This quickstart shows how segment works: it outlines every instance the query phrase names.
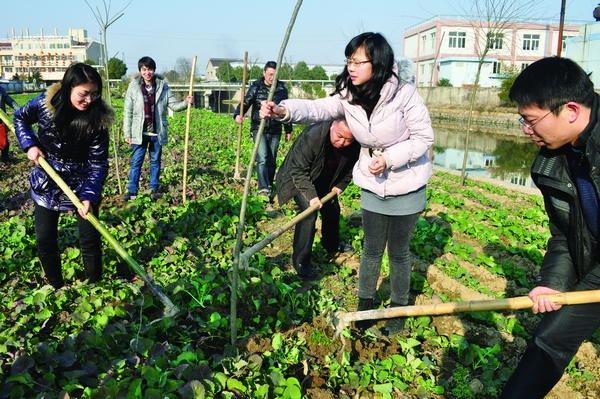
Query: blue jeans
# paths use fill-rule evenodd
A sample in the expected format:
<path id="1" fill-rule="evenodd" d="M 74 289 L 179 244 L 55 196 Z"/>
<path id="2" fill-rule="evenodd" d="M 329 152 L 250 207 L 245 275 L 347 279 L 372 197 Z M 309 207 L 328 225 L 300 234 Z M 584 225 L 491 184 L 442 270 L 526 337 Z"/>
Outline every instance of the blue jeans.
<path id="1" fill-rule="evenodd" d="M 150 182 L 149 186 L 150 190 L 158 191 L 161 163 L 162 147 L 157 136 L 150 136 L 144 135 L 141 146 L 134 144 L 132 147 L 132 154 L 128 188 L 128 192 L 132 194 L 137 194 L 142 165 L 147 149 L 149 150 L 150 166 Z"/>
<path id="2" fill-rule="evenodd" d="M 315 224 L 318 214 L 314 212 L 296 224 L 294 235 L 292 260 L 294 265 L 311 266 L 310 260 L 314 238 L 316 231 Z M 337 250 L 339 245 L 339 224 L 340 208 L 337 196 L 322 205 L 324 206 L 319 210 L 322 220 L 321 236 L 322 234 L 321 244 L 324 249 L 329 252 L 333 252 Z M 310 204 L 302 194 L 297 194 L 294 199 L 301 212 L 309 208 Z M 329 192 L 326 190 L 317 190 L 318 196 L 321 198 Z"/>
<path id="3" fill-rule="evenodd" d="M 419 217 L 419 213 L 408 215 L 397 216 L 380 214 L 363 209 L 363 224 L 364 236 L 363 253 L 359 270 L 359 298 L 366 299 L 373 298 L 376 292 L 383 254 L 387 244 L 389 262 L 391 293 L 391 301 L 396 304 L 407 305 L 410 287 L 412 266 L 409 245 L 413 235 L 415 227 Z"/>
<path id="4" fill-rule="evenodd" d="M 257 169 L 258 190 L 271 190 L 273 183 L 275 177 L 277 152 L 281 135 L 279 134 L 267 134 L 263 132 L 256 156 Z M 257 131 L 253 131 L 252 136 L 255 143 L 256 141 Z"/>
<path id="5" fill-rule="evenodd" d="M 577 305 L 567 305 L 556 311 L 545 313 L 542 320 L 538 325 L 519 364 L 504 387 L 500 398 L 523 399 L 529 399 L 544 398 L 559 380 L 583 341 L 591 337 L 594 332 L 600 328 L 600 303 Z M 600 267 L 598 265 L 575 286 L 573 291 L 591 290 L 600 289 Z"/>

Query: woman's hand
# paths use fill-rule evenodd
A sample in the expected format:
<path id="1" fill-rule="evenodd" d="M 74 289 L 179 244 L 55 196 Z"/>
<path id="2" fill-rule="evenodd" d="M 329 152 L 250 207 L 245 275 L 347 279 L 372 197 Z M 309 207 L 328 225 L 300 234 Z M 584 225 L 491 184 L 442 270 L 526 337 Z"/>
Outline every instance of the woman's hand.
<path id="1" fill-rule="evenodd" d="M 547 298 L 538 298 L 538 295 L 553 294 L 558 294 L 562 292 L 547 287 L 539 286 L 533 289 L 528 295 L 534 303 L 532 307 L 532 313 L 537 314 L 538 312 L 543 313 L 553 311 L 560 309 L 563 305 L 556 304 Z"/>
<path id="2" fill-rule="evenodd" d="M 381 155 L 380 155 L 373 159 L 371 163 L 368 167 L 369 171 L 374 175 L 377 175 L 382 174 L 386 167 L 386 163 L 385 158 Z"/>
<path id="3" fill-rule="evenodd" d="M 285 117 L 287 113 L 286 107 L 282 106 L 278 106 L 273 102 L 261 101 L 261 108 L 259 112 L 260 117 L 264 119 L 281 119 Z"/>
<path id="4" fill-rule="evenodd" d="M 38 158 L 40 157 L 45 158 L 45 156 L 43 153 L 37 146 L 33 146 L 28 149 L 27 154 L 28 159 L 35 163 L 37 165 L 39 165 Z"/>
<path id="5" fill-rule="evenodd" d="M 89 200 L 85 200 L 81 201 L 84 207 L 83 209 L 79 208 L 77 208 L 77 210 L 79 214 L 83 219 L 87 220 L 87 213 L 90 211 L 91 205 Z"/>

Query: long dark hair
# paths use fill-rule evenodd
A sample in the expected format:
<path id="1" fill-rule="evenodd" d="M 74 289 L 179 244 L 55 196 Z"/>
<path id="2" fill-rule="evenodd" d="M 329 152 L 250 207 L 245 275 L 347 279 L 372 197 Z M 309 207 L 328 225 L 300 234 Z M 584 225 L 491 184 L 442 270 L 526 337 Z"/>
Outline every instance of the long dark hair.
<path id="1" fill-rule="evenodd" d="M 340 94 L 346 88 L 352 97 L 350 103 L 356 105 L 360 105 L 370 114 L 380 98 L 380 92 L 387 80 L 393 75 L 394 54 L 392 48 L 384 37 L 380 33 L 367 32 L 354 37 L 347 45 L 345 49 L 345 54 L 346 58 L 351 57 L 359 48 L 363 48 L 368 59 L 371 63 L 372 67 L 372 76 L 370 80 L 359 86 L 355 86 L 352 82 L 346 66 L 341 74 L 336 77 L 336 93 Z"/>
<path id="2" fill-rule="evenodd" d="M 67 69 L 61 82 L 61 87 L 51 100 L 51 103 L 55 109 L 53 120 L 61 135 L 73 141 L 87 140 L 91 132 L 100 127 L 103 111 L 102 102 L 99 98 L 91 102 L 85 111 L 76 110 L 70 100 L 72 88 L 82 84 L 91 83 L 96 85 L 98 89 L 98 94 L 102 93 L 102 80 L 98 72 L 92 66 L 81 63 L 74 63 Z"/>

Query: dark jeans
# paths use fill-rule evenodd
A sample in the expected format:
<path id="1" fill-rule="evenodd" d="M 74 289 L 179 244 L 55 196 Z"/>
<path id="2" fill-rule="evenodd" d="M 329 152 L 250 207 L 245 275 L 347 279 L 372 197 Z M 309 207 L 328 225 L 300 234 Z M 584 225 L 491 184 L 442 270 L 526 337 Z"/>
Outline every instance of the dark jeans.
<path id="1" fill-rule="evenodd" d="M 415 227 L 419 217 L 419 213 L 408 215 L 397 216 L 385 215 L 369 211 L 363 209 L 363 225 L 364 235 L 363 254 L 360 265 L 359 274 L 359 288 L 358 297 L 364 299 L 373 298 L 376 292 L 383 254 L 387 245 L 390 271 L 391 301 L 397 304 L 407 305 L 410 287 L 412 266 L 409 245 L 413 235 Z"/>
<path id="2" fill-rule="evenodd" d="M 62 275 L 61 260 L 58 244 L 58 223 L 60 212 L 47 209 L 35 204 L 35 227 L 38 252 L 45 274 L 51 285 L 57 288 L 63 287 L 64 283 Z M 102 264 L 101 241 L 100 234 L 90 222 L 84 219 L 77 213 L 79 235 L 79 239 L 86 276 L 91 284 L 102 279 Z M 90 212 L 97 214 L 97 209 L 92 209 Z"/>
<path id="3" fill-rule="evenodd" d="M 132 147 L 132 154 L 128 188 L 129 193 L 133 194 L 137 194 L 142 165 L 145 157 L 146 151 L 149 150 L 150 166 L 150 181 L 149 186 L 150 190 L 158 191 L 161 163 L 162 147 L 157 136 L 150 136 L 144 135 L 143 137 L 142 144 L 138 145 L 134 144 Z"/>
<path id="4" fill-rule="evenodd" d="M 317 212 L 314 212 L 295 225 L 292 260 L 294 265 L 300 264 L 306 266 L 311 266 L 310 258 L 316 230 L 315 225 L 317 217 Z M 321 244 L 325 250 L 332 252 L 337 251 L 339 244 L 339 224 L 340 208 L 337 196 L 324 204 L 320 210 L 322 221 L 321 234 L 322 232 Z M 302 194 L 297 194 L 294 199 L 301 212 L 309 208 L 310 204 Z M 318 195 L 321 198 L 329 192 L 327 190 L 324 194 L 318 190 Z"/>
<path id="5" fill-rule="evenodd" d="M 500 398 L 523 399 L 529 399 L 544 398 L 559 380 L 583 341 L 591 336 L 600 326 L 600 303 L 578 305 L 567 305 L 556 311 L 545 313 L 542 320 L 538 325 L 519 364 L 504 387 Z M 573 291 L 592 290 L 600 289 L 600 267 L 596 267 L 575 287 Z"/>
<path id="6" fill-rule="evenodd" d="M 276 158 L 281 135 L 279 134 L 267 134 L 263 132 L 256 156 L 257 169 L 258 191 L 272 189 L 276 168 Z M 256 141 L 257 131 L 253 131 L 252 136 L 255 143 Z"/>

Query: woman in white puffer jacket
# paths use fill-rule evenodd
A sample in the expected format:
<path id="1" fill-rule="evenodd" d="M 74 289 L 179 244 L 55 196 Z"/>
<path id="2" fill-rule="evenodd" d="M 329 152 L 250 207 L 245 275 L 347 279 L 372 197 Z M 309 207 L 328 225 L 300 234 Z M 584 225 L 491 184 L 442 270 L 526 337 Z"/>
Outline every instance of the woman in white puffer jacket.
<path id="1" fill-rule="evenodd" d="M 354 168 L 353 180 L 361 189 L 361 206 L 363 210 L 364 245 L 359 274 L 359 310 L 368 310 L 372 308 L 384 251 L 387 245 L 390 268 L 391 292 L 391 306 L 407 306 L 411 276 L 411 263 L 409 246 L 416 223 L 426 204 L 426 185 L 432 174 L 431 163 L 427 155 L 428 150 L 433 144 L 433 131 L 428 111 L 413 82 L 414 69 L 410 60 L 404 60 L 398 65 L 394 60 L 393 51 L 382 34 L 367 32 L 353 38 L 346 47 L 347 66 L 336 79 L 336 91 L 331 97 L 315 100 L 286 100 L 278 104 L 263 102 L 261 118 L 279 118 L 282 122 L 305 123 L 316 122 L 344 117 L 355 138 L 362 145 L 360 157 Z M 397 334 L 404 328 L 405 318 L 388 319 L 383 333 L 389 335 Z M 367 321 L 356 322 L 358 328 L 365 329 L 372 325 Z"/>

